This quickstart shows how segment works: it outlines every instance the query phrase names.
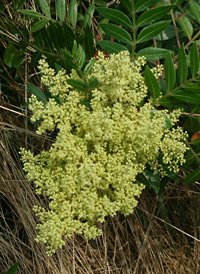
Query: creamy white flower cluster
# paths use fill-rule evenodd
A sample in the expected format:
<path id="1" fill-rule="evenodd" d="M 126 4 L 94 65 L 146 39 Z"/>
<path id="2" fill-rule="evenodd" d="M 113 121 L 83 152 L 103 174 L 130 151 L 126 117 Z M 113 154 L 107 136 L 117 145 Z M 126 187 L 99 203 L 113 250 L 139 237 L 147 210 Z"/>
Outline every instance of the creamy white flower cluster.
<path id="1" fill-rule="evenodd" d="M 27 173 L 27 177 L 34 180 L 38 194 L 45 194 L 49 199 L 49 211 L 39 207 L 34 208 L 42 223 L 37 225 L 39 231 L 37 239 L 47 243 L 50 255 L 65 244 L 65 237 L 71 237 L 73 233 L 84 234 L 85 238 L 93 238 L 102 233 L 97 224 L 103 222 L 108 215 L 114 216 L 118 211 L 125 215 L 129 215 L 137 204 L 136 198 L 140 195 L 145 186 L 136 184 L 136 176 L 143 171 L 148 163 L 156 172 L 161 166 L 158 161 L 158 157 L 162 156 L 164 164 L 168 164 L 170 169 L 177 172 L 180 164 L 184 163 L 185 144 L 181 141 L 185 136 L 181 128 L 174 127 L 180 115 L 180 111 L 175 111 L 170 113 L 166 110 L 157 110 L 147 96 L 148 91 L 141 73 L 142 65 L 146 64 L 144 58 L 138 59 L 135 63 L 131 62 L 128 51 L 111 55 L 109 59 L 105 59 L 103 54 L 99 54 L 99 59 L 95 64 L 92 71 L 86 81 L 94 75 L 99 81 L 97 86 L 91 93 L 91 106 L 87 107 L 79 102 L 88 99 L 88 93 L 74 89 L 67 84 L 67 79 L 78 79 L 78 76 L 74 70 L 69 77 L 63 70 L 56 74 L 54 70 L 50 69 L 44 60 L 40 60 L 40 68 L 42 75 L 42 80 L 54 97 L 59 95 L 59 104 L 53 97 L 46 103 L 39 102 L 34 95 L 30 100 L 30 108 L 33 112 L 32 120 L 35 121 L 42 117 L 42 121 L 36 133 L 43 134 L 48 130 L 53 131 L 56 127 L 59 131 L 55 141 L 48 151 L 43 151 L 35 156 L 29 151 L 22 150 L 22 158 L 24 162 L 24 169 Z M 143 99 L 146 103 L 140 104 Z M 155 74 L 160 74 L 155 69 Z M 170 127 L 166 126 L 170 123 Z"/>

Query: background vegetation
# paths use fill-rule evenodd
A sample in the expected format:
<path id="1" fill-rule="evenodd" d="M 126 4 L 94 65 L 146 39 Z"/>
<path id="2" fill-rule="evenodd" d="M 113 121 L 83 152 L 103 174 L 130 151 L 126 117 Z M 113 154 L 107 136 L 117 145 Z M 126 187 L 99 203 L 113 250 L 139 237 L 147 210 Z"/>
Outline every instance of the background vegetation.
<path id="1" fill-rule="evenodd" d="M 19 262 L 17 273 L 64 273 L 199 273 L 200 239 L 199 241 L 200 215 L 199 195 L 200 189 L 200 129 L 200 80 L 199 71 L 200 1 L 169 0 L 163 1 L 156 0 L 136 1 L 83 1 L 47 0 L 27 1 L 23 0 L 13 1 L 4 0 L 0 4 L 0 74 L 1 78 L 0 99 L 0 201 L 0 272 L 5 273 L 14 263 Z M 51 257 L 47 257 L 45 246 L 34 241 L 37 233 L 35 229 L 37 219 L 32 209 L 34 205 L 47 206 L 46 197 L 35 195 L 33 182 L 27 181 L 18 152 L 21 146 L 36 152 L 49 147 L 54 137 L 52 134 L 39 136 L 35 134 L 36 124 L 29 123 L 31 114 L 28 110 L 28 98 L 32 92 L 39 98 L 49 98 L 49 93 L 41 83 L 37 67 L 39 58 L 46 57 L 49 64 L 58 71 L 63 67 L 69 72 L 74 67 L 80 74 L 92 57 L 98 55 L 98 50 L 103 50 L 106 55 L 129 49 L 132 60 L 142 55 L 146 56 L 150 69 L 156 65 L 164 65 L 164 73 L 158 82 L 146 72 L 145 79 L 150 92 L 159 108 L 166 108 L 170 111 L 175 108 L 183 108 L 180 124 L 188 132 L 186 162 L 177 175 L 167 170 L 168 175 L 161 180 L 147 169 L 145 173 L 138 176 L 138 181 L 144 183 L 146 187 L 137 207 L 131 215 L 126 218 L 118 214 L 113 218 L 108 217 L 106 223 L 102 226 L 103 236 L 91 241 L 87 241 L 79 235 L 67 240 L 66 247 Z M 164 96 L 160 97 L 160 91 Z"/>

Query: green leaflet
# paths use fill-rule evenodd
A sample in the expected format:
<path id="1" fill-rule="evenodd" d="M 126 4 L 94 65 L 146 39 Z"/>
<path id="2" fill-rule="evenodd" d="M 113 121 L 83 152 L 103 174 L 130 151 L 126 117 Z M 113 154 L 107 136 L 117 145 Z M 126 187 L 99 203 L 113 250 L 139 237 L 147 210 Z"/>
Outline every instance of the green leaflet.
<path id="1" fill-rule="evenodd" d="M 15 47 L 12 43 L 9 43 L 6 48 L 4 52 L 3 59 L 4 63 L 9 67 L 11 68 L 12 66 L 12 62 L 16 53 L 17 53 L 17 51 Z"/>
<path id="2" fill-rule="evenodd" d="M 77 8 L 78 10 L 77 0 L 71 0 L 70 2 L 68 14 L 70 22 L 74 28 L 76 26 L 77 18 Z"/>
<path id="3" fill-rule="evenodd" d="M 79 44 L 78 48 L 75 54 L 74 53 L 75 57 L 75 60 L 78 64 L 80 67 L 81 69 L 85 63 L 86 56 L 84 51 L 81 45 Z"/>
<path id="4" fill-rule="evenodd" d="M 147 41 L 151 39 L 157 35 L 161 32 L 169 25 L 170 21 L 171 20 L 166 20 L 168 21 L 161 21 L 153 24 L 142 29 L 138 36 L 137 41 L 137 43 L 142 43 Z"/>
<path id="5" fill-rule="evenodd" d="M 175 5 L 166 5 L 168 6 L 163 6 L 148 10 L 147 11 L 142 13 L 138 19 L 136 24 L 137 26 L 138 27 L 145 26 L 156 21 L 161 18 L 165 16 L 174 6 Z"/>
<path id="6" fill-rule="evenodd" d="M 130 14 L 131 12 L 131 6 L 130 1 L 124 0 L 120 0 L 120 5 L 122 5 Z"/>
<path id="7" fill-rule="evenodd" d="M 143 49 L 142 49 L 137 53 L 137 57 L 140 56 L 145 56 L 147 61 L 155 61 L 166 58 L 167 54 L 168 56 L 169 51 L 165 49 L 151 47 L 147 47 Z"/>
<path id="8" fill-rule="evenodd" d="M 187 77 L 188 72 L 187 59 L 185 51 L 184 46 L 182 45 L 179 50 L 178 55 L 178 73 L 180 84 L 184 83 Z"/>
<path id="9" fill-rule="evenodd" d="M 146 176 L 142 173 L 141 173 L 137 175 L 136 180 L 140 183 L 144 184 L 147 188 L 147 189 L 151 189 L 151 186 L 149 181 Z"/>
<path id="10" fill-rule="evenodd" d="M 30 17 L 37 18 L 46 18 L 46 17 L 36 11 L 32 10 L 16 10 L 19 12 Z"/>
<path id="11" fill-rule="evenodd" d="M 135 12 L 137 13 L 142 11 L 153 6 L 154 5 L 161 0 L 138 0 L 136 3 L 135 8 Z"/>
<path id="12" fill-rule="evenodd" d="M 51 17 L 50 12 L 50 8 L 46 0 L 39 0 L 39 4 L 42 11 L 49 19 Z"/>
<path id="13" fill-rule="evenodd" d="M 86 45 L 85 50 L 87 55 L 88 53 L 89 58 L 92 58 L 94 55 L 94 43 L 93 34 L 90 26 L 88 25 L 87 24 L 85 31 L 85 47 Z"/>
<path id="14" fill-rule="evenodd" d="M 39 101 L 47 102 L 45 101 L 47 101 L 47 97 L 45 96 L 43 92 L 34 85 L 30 83 L 27 83 L 27 87 L 30 93 L 35 95 Z"/>
<path id="15" fill-rule="evenodd" d="M 162 98 L 159 100 L 159 104 L 170 109 L 174 106 L 180 105 L 178 104 L 180 103 L 176 98 L 169 96 L 167 97 Z"/>
<path id="16" fill-rule="evenodd" d="M 57 0 L 56 3 L 56 10 L 58 17 L 60 20 L 60 21 L 64 21 L 66 12 L 66 8 L 65 3 L 67 1 L 63 0 Z"/>
<path id="17" fill-rule="evenodd" d="M 194 93 L 186 91 L 179 90 L 175 92 L 172 95 L 170 95 L 180 101 L 189 103 L 200 104 L 200 94 L 196 93 Z"/>
<path id="18" fill-rule="evenodd" d="M 190 68 L 192 76 L 193 77 L 195 77 L 199 70 L 199 52 L 196 41 L 195 41 L 192 46 L 191 48 L 190 55 Z"/>
<path id="19" fill-rule="evenodd" d="M 90 89 L 94 89 L 99 83 L 97 78 L 93 75 L 92 76 L 89 80 L 89 85 Z"/>
<path id="20" fill-rule="evenodd" d="M 128 28 L 131 29 L 133 29 L 133 27 L 132 23 L 127 15 L 126 15 L 120 11 L 109 8 L 96 8 L 96 9 L 100 14 L 101 15 L 118 24 Z"/>
<path id="21" fill-rule="evenodd" d="M 87 24 L 90 28 L 91 27 L 93 15 L 95 10 L 95 8 L 94 4 L 93 4 L 89 6 L 86 11 L 84 17 L 84 26 L 86 29 Z"/>
<path id="22" fill-rule="evenodd" d="M 194 1 L 193 0 L 189 0 L 189 5 L 192 12 L 195 18 L 200 25 L 200 5 Z"/>
<path id="23" fill-rule="evenodd" d="M 91 72 L 92 68 L 96 61 L 95 57 L 94 59 L 93 57 L 90 61 L 85 67 L 83 71 L 84 76 L 87 77 L 90 72 Z"/>
<path id="24" fill-rule="evenodd" d="M 18 262 L 10 268 L 9 269 L 6 273 L 7 274 L 15 274 L 19 265 L 19 262 Z"/>
<path id="25" fill-rule="evenodd" d="M 166 28 L 166 29 L 156 36 L 156 40 L 159 41 L 163 41 L 168 40 L 174 37 L 175 37 L 176 34 L 174 30 L 174 26 L 170 25 L 169 24 Z"/>
<path id="26" fill-rule="evenodd" d="M 177 14 L 176 19 L 179 25 L 185 34 L 188 38 L 190 40 L 192 36 L 193 32 L 193 28 L 192 24 L 191 24 L 189 19 L 184 15 L 180 14 Z"/>
<path id="27" fill-rule="evenodd" d="M 85 83 L 82 81 L 75 79 L 70 79 L 66 81 L 68 82 L 67 83 L 73 87 L 79 90 L 83 91 L 87 91 L 88 89 Z"/>
<path id="28" fill-rule="evenodd" d="M 132 45 L 132 39 L 129 33 L 125 30 L 121 28 L 120 27 L 113 24 L 107 23 L 100 23 L 99 25 L 103 30 L 105 33 L 122 42 L 125 43 Z"/>
<path id="29" fill-rule="evenodd" d="M 99 41 L 99 44 L 101 48 L 105 51 L 109 53 L 119 53 L 121 51 L 127 51 L 127 48 L 125 46 L 118 43 L 107 40 L 101 40 L 103 41 Z"/>
<path id="30" fill-rule="evenodd" d="M 200 137 L 197 138 L 191 142 L 189 143 L 192 145 L 200 145 Z"/>
<path id="31" fill-rule="evenodd" d="M 192 172 L 185 178 L 184 183 L 186 184 L 190 184 L 195 183 L 195 182 L 200 180 L 200 165 L 197 169 Z"/>
<path id="32" fill-rule="evenodd" d="M 151 70 L 150 70 L 148 66 L 146 66 L 144 75 L 146 84 L 148 88 L 150 94 L 154 100 L 158 98 L 160 95 L 160 86 L 155 76 Z"/>
<path id="33" fill-rule="evenodd" d="M 165 81 L 167 89 L 167 91 L 169 91 L 173 89 L 175 84 L 176 78 L 175 70 L 174 65 L 172 58 L 170 54 L 169 53 L 165 60 Z"/>
<path id="34" fill-rule="evenodd" d="M 47 19 L 43 20 L 37 22 L 32 26 L 31 30 L 32 34 L 34 32 L 36 32 L 46 26 L 46 24 L 50 21 Z"/>

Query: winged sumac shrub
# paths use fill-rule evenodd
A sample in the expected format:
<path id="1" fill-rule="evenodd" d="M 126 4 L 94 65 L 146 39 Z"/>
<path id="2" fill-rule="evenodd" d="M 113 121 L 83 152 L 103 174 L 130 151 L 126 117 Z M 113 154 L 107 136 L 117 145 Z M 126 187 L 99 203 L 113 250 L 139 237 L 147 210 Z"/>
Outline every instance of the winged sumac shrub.
<path id="1" fill-rule="evenodd" d="M 113 55 L 106 59 L 101 52 L 92 70 L 85 80 L 86 84 L 91 79 L 98 79 L 98 85 L 90 92 L 80 91 L 73 88 L 66 81 L 70 79 L 80 79 L 74 70 L 69 77 L 63 69 L 56 74 L 44 60 L 40 60 L 40 69 L 43 83 L 47 86 L 52 95 L 48 102 L 39 101 L 33 94 L 30 100 L 30 108 L 33 112 L 32 121 L 43 119 L 37 131 L 38 134 L 43 134 L 47 131 L 53 131 L 57 128 L 58 133 L 55 141 L 49 150 L 34 156 L 30 151 L 22 150 L 22 157 L 28 178 L 35 181 L 37 193 L 47 195 L 49 199 L 49 211 L 39 207 L 34 208 L 41 221 L 37 226 L 39 230 L 37 240 L 48 244 L 48 254 L 52 254 L 58 247 L 62 247 L 65 243 L 65 237 L 70 237 L 73 233 L 84 234 L 84 238 L 94 238 L 102 233 L 97 224 L 104 222 L 106 215 L 114 216 L 118 211 L 125 215 L 129 215 L 137 204 L 137 199 L 145 187 L 136 183 L 136 176 L 144 171 L 147 164 L 155 171 L 159 171 L 162 177 L 164 172 L 158 159 L 162 158 L 163 163 L 168 165 L 170 170 L 177 172 L 180 164 L 184 163 L 184 155 L 186 147 L 182 140 L 186 137 L 181 128 L 175 125 L 180 115 L 180 110 L 176 110 L 170 113 L 166 110 L 159 110 L 154 107 L 153 99 L 149 98 L 147 86 L 141 73 L 142 67 L 145 63 L 145 59 L 141 56 L 136 62 L 131 62 L 128 51 Z M 163 70 L 159 67 L 152 72 L 158 77 Z M 91 105 L 84 105 L 88 100 Z"/>

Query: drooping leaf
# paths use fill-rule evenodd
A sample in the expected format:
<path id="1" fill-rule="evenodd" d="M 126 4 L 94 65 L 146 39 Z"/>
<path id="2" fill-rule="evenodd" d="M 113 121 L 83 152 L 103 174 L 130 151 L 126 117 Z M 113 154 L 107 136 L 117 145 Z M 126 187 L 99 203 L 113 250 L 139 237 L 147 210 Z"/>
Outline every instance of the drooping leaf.
<path id="1" fill-rule="evenodd" d="M 178 14 L 176 17 L 176 19 L 179 25 L 185 34 L 188 38 L 190 40 L 192 36 L 193 32 L 193 27 L 190 21 L 186 16 L 182 14 Z"/>
<path id="2" fill-rule="evenodd" d="M 92 76 L 89 80 L 89 85 L 90 89 L 94 89 L 99 83 L 98 79 L 93 75 Z"/>
<path id="3" fill-rule="evenodd" d="M 15 47 L 12 43 L 9 43 L 6 48 L 4 52 L 3 59 L 4 63 L 9 67 L 11 68 L 12 66 L 12 62 L 16 53 L 17 53 L 17 51 Z"/>
<path id="4" fill-rule="evenodd" d="M 49 19 L 51 17 L 50 12 L 50 8 L 46 0 L 39 0 L 39 4 L 42 11 Z"/>
<path id="5" fill-rule="evenodd" d="M 94 64 L 95 64 L 96 60 L 95 58 L 92 58 L 90 61 L 85 67 L 83 71 L 84 76 L 87 77 L 88 75 L 88 73 L 89 75 L 91 71 Z"/>
<path id="6" fill-rule="evenodd" d="M 88 54 L 89 58 L 92 58 L 94 55 L 94 43 L 93 34 L 91 29 L 87 24 L 85 32 L 85 47 L 86 45 L 85 49 L 87 54 Z"/>
<path id="7" fill-rule="evenodd" d="M 131 29 L 133 29 L 133 26 L 128 16 L 126 15 L 122 12 L 114 9 L 108 8 L 96 8 L 96 9 L 99 13 L 101 15 L 106 18 L 107 18 L 112 21 L 118 24 L 128 28 Z"/>
<path id="8" fill-rule="evenodd" d="M 167 21 L 163 21 L 157 22 L 148 26 L 141 30 L 141 31 L 138 36 L 137 41 L 137 43 L 142 43 L 147 41 L 150 40 L 161 32 L 169 25 L 170 21 L 171 20 L 165 20 Z"/>
<path id="9" fill-rule="evenodd" d="M 166 58 L 167 54 L 168 56 L 169 51 L 165 49 L 151 47 L 147 47 L 143 49 L 142 49 L 138 52 L 136 56 L 138 57 L 139 56 L 145 56 L 147 61 L 155 61 Z"/>
<path id="10" fill-rule="evenodd" d="M 176 79 L 176 75 L 174 65 L 172 58 L 170 54 L 168 54 L 165 60 L 165 79 L 167 90 L 168 91 L 172 90 L 175 84 Z"/>
<path id="11" fill-rule="evenodd" d="M 15 274 L 19 265 L 19 262 L 18 262 L 10 268 L 6 273 L 7 274 Z"/>
<path id="12" fill-rule="evenodd" d="M 95 9 L 95 8 L 94 4 L 93 4 L 89 6 L 86 11 L 84 17 L 84 26 L 86 29 L 87 24 L 89 27 L 92 25 L 92 20 Z"/>
<path id="13" fill-rule="evenodd" d="M 192 46 L 191 48 L 190 55 L 190 68 L 192 76 L 193 77 L 195 77 L 199 70 L 199 52 L 196 41 L 195 41 Z"/>
<path id="14" fill-rule="evenodd" d="M 118 53 L 122 51 L 127 51 L 127 48 L 125 46 L 118 43 L 107 40 L 101 40 L 103 41 L 99 41 L 99 44 L 101 48 L 105 51 L 109 53 Z"/>
<path id="15" fill-rule="evenodd" d="M 19 12 L 30 17 L 37 18 L 46 18 L 46 17 L 34 10 L 16 10 Z"/>
<path id="16" fill-rule="evenodd" d="M 101 23 L 100 26 L 106 34 L 110 35 L 117 40 L 119 40 L 121 42 L 126 43 L 132 45 L 132 39 L 129 33 L 125 30 L 121 28 L 120 27 L 113 24 L 107 23 Z"/>
<path id="17" fill-rule="evenodd" d="M 184 83 L 187 77 L 188 71 L 187 61 L 187 57 L 185 51 L 184 46 L 182 45 L 179 50 L 178 55 L 178 72 L 180 84 Z"/>
<path id="18" fill-rule="evenodd" d="M 36 32 L 41 29 L 44 28 L 49 21 L 48 19 L 44 19 L 46 20 L 41 20 L 37 22 L 32 26 L 31 30 L 32 34 L 34 32 Z"/>
<path id="19" fill-rule="evenodd" d="M 200 180 L 200 165 L 197 169 L 192 172 L 185 178 L 184 183 L 187 184 L 191 184 L 196 182 Z"/>
<path id="20" fill-rule="evenodd" d="M 69 9 L 68 14 L 70 22 L 74 28 L 76 26 L 77 18 L 77 8 L 78 10 L 77 0 L 71 0 L 69 5 Z"/>
<path id="21" fill-rule="evenodd" d="M 58 17 L 60 20 L 60 21 L 64 21 L 66 12 L 66 7 L 65 5 L 66 1 L 64 0 L 57 0 L 56 3 L 56 10 Z"/>
<path id="22" fill-rule="evenodd" d="M 200 5 L 194 1 L 193 0 L 189 0 L 189 5 L 192 12 L 195 18 L 200 25 Z"/>
<path id="23" fill-rule="evenodd" d="M 158 2 L 160 1 L 158 0 L 138 0 L 136 3 L 135 8 L 135 12 L 137 13 L 142 11 L 153 6 L 154 5 Z"/>
<path id="24" fill-rule="evenodd" d="M 151 70 L 150 70 L 148 66 L 146 66 L 144 74 L 146 84 L 148 88 L 150 94 L 154 100 L 158 98 L 160 95 L 160 86 L 155 76 Z"/>
<path id="25" fill-rule="evenodd" d="M 85 83 L 82 81 L 75 79 L 70 79 L 66 81 L 68 82 L 67 83 L 73 87 L 79 90 L 83 91 L 87 91 L 88 89 Z"/>
<path id="26" fill-rule="evenodd" d="M 183 102 L 198 104 L 200 104 L 200 94 L 198 94 L 186 91 L 179 90 L 175 92 L 170 96 L 172 96 L 178 100 L 182 101 Z"/>
<path id="27" fill-rule="evenodd" d="M 46 102 L 47 100 L 47 98 L 43 92 L 34 85 L 30 83 L 27 83 L 27 87 L 30 93 L 35 95 L 39 101 L 41 101 Z"/>
<path id="28" fill-rule="evenodd" d="M 173 5 L 169 5 L 165 6 L 161 6 L 153 9 L 147 10 L 148 11 L 142 13 L 138 19 L 136 24 L 138 28 L 139 27 L 145 26 L 147 25 L 154 22 L 163 17 L 175 6 Z"/>

